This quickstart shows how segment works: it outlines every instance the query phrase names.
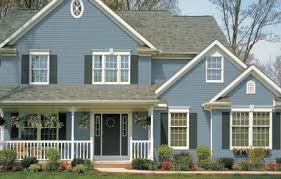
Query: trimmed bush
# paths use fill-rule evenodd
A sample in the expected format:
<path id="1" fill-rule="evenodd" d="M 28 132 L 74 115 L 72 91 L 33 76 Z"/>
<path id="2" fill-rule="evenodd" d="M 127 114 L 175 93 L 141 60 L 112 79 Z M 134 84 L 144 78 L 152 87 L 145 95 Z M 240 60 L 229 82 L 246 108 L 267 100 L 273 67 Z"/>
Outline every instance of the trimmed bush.
<path id="1" fill-rule="evenodd" d="M 201 160 L 211 160 L 211 152 L 209 148 L 204 146 L 198 146 L 196 149 L 196 154 L 198 158 L 199 162 Z"/>
<path id="2" fill-rule="evenodd" d="M 209 164 L 208 168 L 209 170 L 218 171 L 223 171 L 225 166 L 224 165 L 224 164 L 218 161 L 211 161 Z"/>
<path id="3" fill-rule="evenodd" d="M 153 168 L 153 171 L 156 166 L 158 167 L 158 165 L 153 161 L 152 160 L 144 159 L 138 158 L 140 159 L 135 159 L 132 161 L 132 165 L 133 169 L 142 170 L 152 170 Z"/>
<path id="4" fill-rule="evenodd" d="M 59 161 L 60 159 L 60 154 L 58 150 L 54 148 L 51 148 L 47 150 L 46 153 L 46 158 L 51 162 Z"/>
<path id="5" fill-rule="evenodd" d="M 277 171 L 281 171 L 281 165 L 278 165 L 276 169 Z"/>
<path id="6" fill-rule="evenodd" d="M 22 165 L 19 163 L 15 163 L 12 167 L 11 171 L 13 172 L 22 171 L 23 169 Z"/>
<path id="7" fill-rule="evenodd" d="M 264 167 L 267 171 L 276 171 L 278 166 L 276 163 L 268 162 L 270 163 L 266 163 Z"/>
<path id="8" fill-rule="evenodd" d="M 182 153 L 174 155 L 174 162 L 171 167 L 173 170 L 180 171 L 187 171 L 191 170 L 192 166 L 192 156 L 188 153 Z"/>
<path id="9" fill-rule="evenodd" d="M 262 148 L 252 148 L 254 149 L 250 149 L 246 150 L 246 151 L 249 161 L 251 161 L 252 164 L 256 167 L 258 167 L 264 159 L 265 158 L 267 154 L 267 150 L 266 150 Z"/>
<path id="10" fill-rule="evenodd" d="M 222 158 L 218 158 L 218 162 L 222 163 L 224 166 L 226 168 L 230 170 L 233 168 L 234 164 L 234 158 L 228 157 L 220 157 Z"/>
<path id="11" fill-rule="evenodd" d="M 170 160 L 172 156 L 173 150 L 172 148 L 167 145 L 160 145 L 157 149 L 158 156 L 159 162 Z"/>
<path id="12" fill-rule="evenodd" d="M 241 160 L 239 163 L 240 169 L 243 171 L 249 171 L 254 169 L 255 167 L 255 166 L 251 161 L 247 160 Z"/>
<path id="13" fill-rule="evenodd" d="M 71 170 L 75 173 L 85 173 L 89 171 L 87 167 L 88 166 L 86 166 L 83 164 L 78 164 Z"/>
<path id="14" fill-rule="evenodd" d="M 14 164 L 15 164 L 16 156 L 17 155 L 15 151 L 13 150 L 4 150 L 0 151 L 0 165 L 4 166 L 3 167 L 3 169 L 4 171 L 11 170 Z"/>
<path id="15" fill-rule="evenodd" d="M 280 165 L 281 163 L 281 157 L 277 157 L 276 160 L 276 164 Z"/>
<path id="16" fill-rule="evenodd" d="M 76 167 L 76 165 L 83 164 L 84 163 L 84 159 L 76 158 L 72 160 L 71 165 L 72 167 Z"/>
<path id="17" fill-rule="evenodd" d="M 32 164 L 37 164 L 38 162 L 38 160 L 34 157 L 27 157 L 23 158 L 23 160 L 21 162 L 21 164 L 23 168 L 27 168 Z"/>
<path id="18" fill-rule="evenodd" d="M 160 169 L 163 170 L 170 170 L 171 167 L 173 163 L 173 161 L 169 160 L 165 160 L 167 161 L 162 161 L 160 164 Z"/>
<path id="19" fill-rule="evenodd" d="M 38 172 L 42 171 L 42 169 L 41 165 L 37 164 L 32 164 L 28 167 L 28 171 L 31 172 Z"/>
<path id="20" fill-rule="evenodd" d="M 46 170 L 49 171 L 57 171 L 59 168 L 59 162 L 55 161 L 50 161 L 52 162 L 48 162 L 46 166 Z"/>
<path id="21" fill-rule="evenodd" d="M 78 165 L 85 165 L 83 166 L 87 167 L 88 170 L 92 170 L 94 168 L 93 164 L 90 160 L 86 160 L 77 158 L 75 159 L 73 159 L 72 163 L 71 161 L 71 165 L 73 168 L 77 166 Z"/>
<path id="22" fill-rule="evenodd" d="M 204 160 L 199 160 L 197 164 L 199 168 L 202 168 L 208 170 L 209 168 L 209 164 L 210 166 L 211 160 L 210 159 L 206 159 Z"/>

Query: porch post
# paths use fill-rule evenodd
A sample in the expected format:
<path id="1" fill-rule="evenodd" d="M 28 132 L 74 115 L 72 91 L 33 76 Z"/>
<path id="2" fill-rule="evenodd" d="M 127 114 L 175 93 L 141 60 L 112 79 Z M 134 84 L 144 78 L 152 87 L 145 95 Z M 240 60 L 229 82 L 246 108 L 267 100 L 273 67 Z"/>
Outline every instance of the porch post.
<path id="1" fill-rule="evenodd" d="M 150 144 L 151 142 L 150 147 L 151 145 L 150 150 L 150 159 L 153 160 L 154 160 L 154 154 L 153 156 L 154 152 L 154 109 L 152 106 L 149 110 L 149 114 L 151 118 L 150 137 Z"/>
<path id="2" fill-rule="evenodd" d="M 71 114 L 71 160 L 75 159 L 74 158 L 74 143 L 75 137 L 74 133 L 75 125 L 74 127 L 75 123 L 74 124 L 75 116 L 75 112 L 76 112 L 75 108 L 71 108 L 70 110 Z"/>
<path id="3" fill-rule="evenodd" d="M 0 139 L 1 145 L 0 146 L 0 150 L 3 150 L 4 142 L 3 144 L 4 140 L 4 128 L 2 125 L 0 128 Z M 4 111 L 3 113 L 2 109 L 0 109 L 0 117 L 4 117 Z"/>

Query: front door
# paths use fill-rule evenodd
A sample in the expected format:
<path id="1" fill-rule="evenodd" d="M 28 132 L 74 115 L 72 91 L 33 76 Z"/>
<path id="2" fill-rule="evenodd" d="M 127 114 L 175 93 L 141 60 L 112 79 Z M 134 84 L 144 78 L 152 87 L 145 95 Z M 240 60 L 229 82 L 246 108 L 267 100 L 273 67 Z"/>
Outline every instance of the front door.
<path id="1" fill-rule="evenodd" d="M 104 114 L 102 117 L 102 155 L 109 156 L 120 155 L 120 114 Z"/>

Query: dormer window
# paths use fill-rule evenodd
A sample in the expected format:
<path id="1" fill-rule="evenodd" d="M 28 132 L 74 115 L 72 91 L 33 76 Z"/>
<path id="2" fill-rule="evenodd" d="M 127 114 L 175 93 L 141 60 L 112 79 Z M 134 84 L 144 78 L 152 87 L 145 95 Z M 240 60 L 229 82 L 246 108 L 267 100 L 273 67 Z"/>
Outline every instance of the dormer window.
<path id="1" fill-rule="evenodd" d="M 30 84 L 40 85 L 44 85 L 49 84 L 49 61 L 50 57 L 49 52 L 30 52 L 30 63 L 29 61 L 30 67 Z"/>
<path id="2" fill-rule="evenodd" d="M 256 85 L 254 81 L 252 80 L 251 80 L 247 82 L 247 88 L 246 86 L 247 89 L 246 90 L 247 94 L 256 94 Z"/>
<path id="3" fill-rule="evenodd" d="M 207 57 L 206 58 L 206 82 L 209 83 L 223 83 L 224 79 L 224 65 L 223 56 L 218 53 L 216 53 L 211 56 Z"/>
<path id="4" fill-rule="evenodd" d="M 71 11 L 72 16 L 75 18 L 79 18 L 83 15 L 84 9 L 84 5 L 82 1 L 83 0 L 72 0 L 70 9 Z"/>

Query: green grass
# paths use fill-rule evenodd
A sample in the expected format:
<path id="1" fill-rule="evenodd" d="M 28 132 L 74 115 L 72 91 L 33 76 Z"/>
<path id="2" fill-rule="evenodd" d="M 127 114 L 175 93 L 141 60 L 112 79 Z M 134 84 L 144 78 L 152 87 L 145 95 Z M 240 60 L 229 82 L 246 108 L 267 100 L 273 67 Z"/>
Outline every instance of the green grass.
<path id="1" fill-rule="evenodd" d="M 0 175 L 0 179 L 52 179 L 200 179 L 209 178 L 214 179 L 219 178 L 234 179 L 239 178 L 246 179 L 250 178 L 261 179 L 276 179 L 281 177 L 275 176 L 277 177 L 271 176 L 261 176 L 259 177 L 255 176 L 251 177 L 247 176 L 239 177 L 241 176 L 235 176 L 221 177 L 213 176 L 209 177 L 205 176 L 178 176 L 174 175 L 168 176 L 140 176 L 124 174 L 110 176 L 110 174 L 99 174 L 95 176 L 96 175 L 84 175 L 76 174 L 68 172 L 56 173 L 43 172 L 39 173 L 18 172 L 13 172 L 15 173 L 1 173 Z"/>

